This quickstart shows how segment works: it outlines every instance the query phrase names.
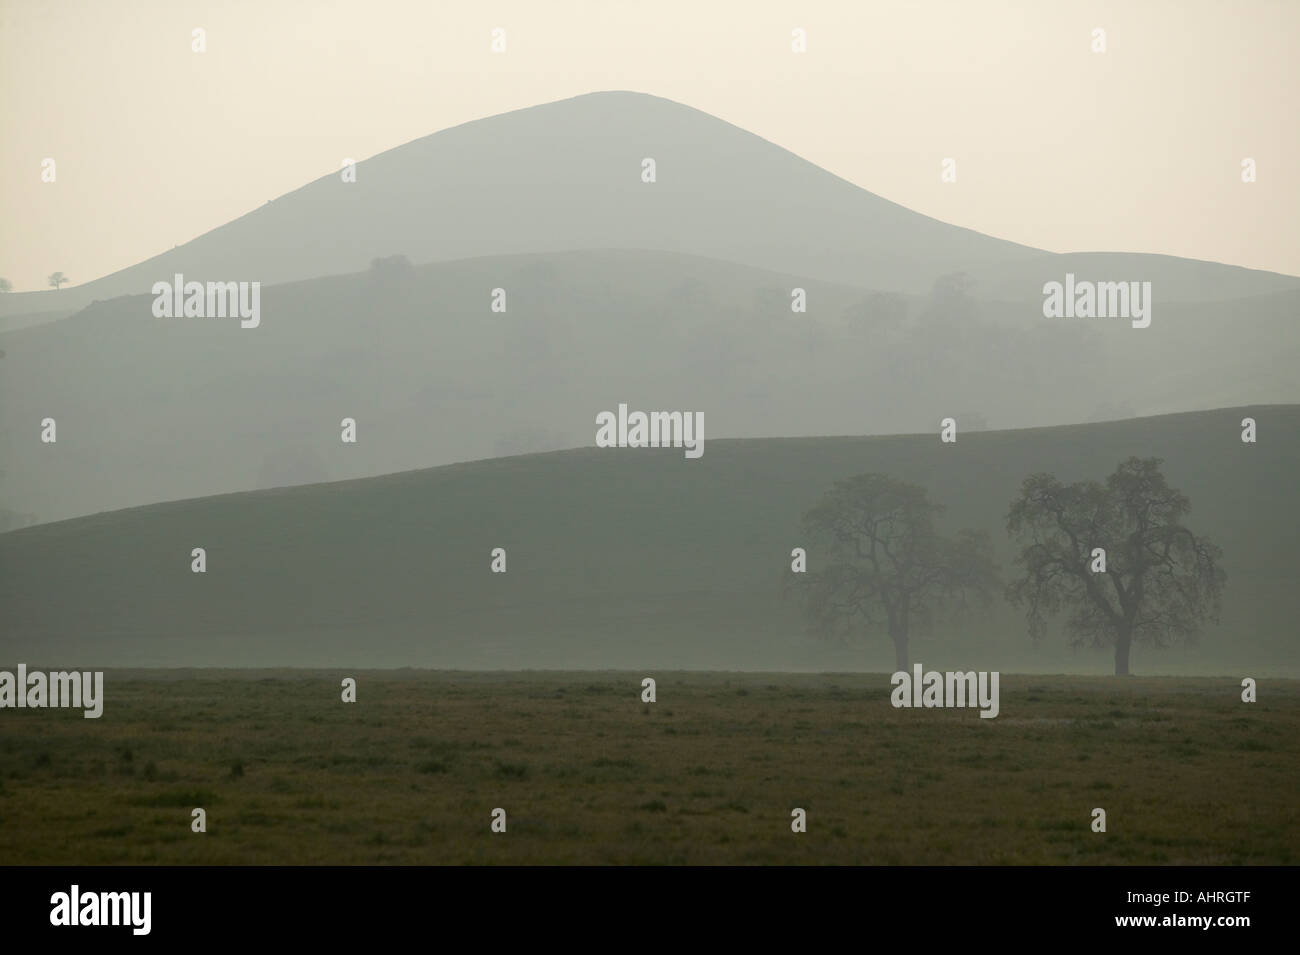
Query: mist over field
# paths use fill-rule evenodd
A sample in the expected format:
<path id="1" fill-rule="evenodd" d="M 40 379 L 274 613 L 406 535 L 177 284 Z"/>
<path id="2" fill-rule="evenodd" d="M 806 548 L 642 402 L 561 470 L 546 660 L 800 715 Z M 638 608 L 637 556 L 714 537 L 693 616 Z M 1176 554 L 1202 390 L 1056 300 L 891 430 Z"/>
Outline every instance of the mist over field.
<path id="1" fill-rule="evenodd" d="M 9 316 L 69 305 L 1 335 L 0 436 L 4 450 L 0 591 L 5 658 L 74 658 L 102 666 L 403 666 L 508 669 L 655 667 L 739 670 L 886 669 L 888 641 L 815 639 L 783 578 L 805 514 L 834 483 L 868 471 L 915 483 L 941 508 L 941 529 L 986 532 L 1003 573 L 1016 557 L 1004 523 L 1012 500 L 1031 473 L 1099 482 L 1127 457 L 1160 457 L 1169 483 L 1190 497 L 1192 526 L 1224 548 L 1229 580 L 1222 617 L 1194 644 L 1135 652 L 1144 673 L 1300 672 L 1291 626 L 1299 609 L 1288 571 L 1300 558 L 1292 480 L 1297 462 L 1300 278 L 1164 256 L 1046 253 L 941 223 L 868 193 L 745 131 L 670 100 L 633 93 L 599 93 L 505 114 L 431 135 L 309 184 L 174 251 L 66 291 L 0 296 Z M 994 666 L 1020 672 L 1107 672 L 1106 652 L 1068 648 L 1058 630 L 1036 643 L 1000 591 L 988 607 L 932 621 L 913 636 L 911 656 L 930 665 Z M 672 449 L 595 448 L 598 415 L 620 407 L 701 414 L 700 457 Z M 1122 316 L 1045 318 L 1048 282 L 1076 281 L 1132 282 L 1147 324 Z M 185 282 L 260 282 L 259 314 L 185 317 L 179 293 Z M 1246 416 L 1259 419 L 1259 444 L 1240 440 Z M 497 547 L 509 554 L 509 573 L 488 572 Z M 197 574 L 189 556 L 197 546 L 209 563 Z M 956 442 L 938 437 L 944 419 L 954 422 Z"/>
<path id="2" fill-rule="evenodd" d="M 0 335 L 5 358 L 0 383 L 0 527 L 13 527 L 168 500 L 368 476 L 511 454 L 591 446 L 596 413 L 618 406 L 705 410 L 711 438 L 919 433 L 954 415 L 965 431 L 1045 426 L 1298 400 L 1300 278 L 1166 256 L 1101 253 L 1055 255 L 938 222 L 869 193 L 750 133 L 686 106 L 642 93 L 611 92 L 581 96 L 446 129 L 357 164 L 354 182 L 328 175 L 169 252 L 107 277 L 56 291 L 0 295 L 0 311 L 35 323 Z M 1122 317 L 1044 318 L 1044 285 L 1078 281 L 1151 282 L 1149 326 L 1138 329 Z M 257 328 L 233 318 L 158 317 L 155 283 L 171 284 L 259 282 L 262 294 Z M 58 445 L 33 440 L 47 416 L 60 424 Z M 338 441 L 345 416 L 360 425 L 354 445 Z M 654 153 L 655 181 L 642 181 L 642 156 Z"/>
<path id="3" fill-rule="evenodd" d="M 696 461 L 676 449 L 589 449 L 510 457 L 373 478 L 220 496 L 112 512 L 0 534 L 0 599 L 8 613 L 0 654 L 13 660 L 77 659 L 99 666 L 395 666 L 514 669 L 659 667 L 734 670 L 890 670 L 893 658 L 887 638 L 874 627 L 845 642 L 811 637 L 784 579 L 793 547 L 806 546 L 814 570 L 828 559 L 807 540 L 800 518 L 836 480 L 863 472 L 887 472 L 925 486 L 940 505 L 940 528 L 987 530 L 1003 574 L 1010 578 L 1014 551 L 1002 522 L 1025 476 L 1047 470 L 1068 481 L 1101 477 L 1128 455 L 1160 456 L 1167 477 L 1194 503 L 1189 523 L 1223 548 L 1228 580 L 1221 616 L 1192 647 L 1135 648 L 1135 672 L 1293 675 L 1300 671 L 1292 624 L 1300 607 L 1289 569 L 1300 557 L 1293 475 L 1300 464 L 1300 407 L 1270 406 L 1069 427 L 966 434 L 949 446 L 932 434 L 869 438 L 708 440 Z M 1082 673 L 1109 673 L 1112 658 L 1106 650 L 1069 650 L 1057 629 L 1035 647 L 1023 616 L 998 597 L 991 606 L 948 615 L 914 636 L 912 657 L 928 666 Z M 1247 413 L 1258 418 L 1269 440 L 1243 446 L 1238 425 Z M 206 573 L 192 574 L 191 548 L 206 548 Z M 508 573 L 491 573 L 492 550 L 508 552 Z"/>
<path id="4" fill-rule="evenodd" d="M 1025 938 L 1158 926 L 1202 931 L 1286 926 L 1281 868 L 1300 862 L 1300 586 L 1300 195 L 1292 172 L 1300 146 L 1300 6 L 1267 0 L 1025 4 L 1000 0 L 780 5 L 393 2 L 374 9 L 286 0 L 194 7 L 167 0 L 0 5 L 0 204 L 8 227 L 0 237 L 0 854 L 6 935 L 92 926 L 84 938 L 293 935 L 424 925 L 430 897 L 470 918 L 499 919 L 500 893 L 481 893 L 435 865 L 863 866 L 882 920 L 955 936 L 975 925 Z M 622 909 L 598 879 L 573 890 L 616 923 Z M 512 893 L 517 925 L 554 916 Z"/>

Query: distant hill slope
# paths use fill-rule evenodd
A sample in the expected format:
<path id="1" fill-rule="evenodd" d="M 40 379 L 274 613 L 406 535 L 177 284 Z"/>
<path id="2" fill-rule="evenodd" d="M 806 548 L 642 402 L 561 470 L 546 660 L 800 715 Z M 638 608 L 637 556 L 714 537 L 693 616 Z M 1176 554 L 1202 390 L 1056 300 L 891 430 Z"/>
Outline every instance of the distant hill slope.
<path id="1" fill-rule="evenodd" d="M 592 445 L 596 414 L 626 401 L 632 408 L 703 411 L 708 438 L 926 432 L 951 414 L 966 428 L 1035 426 L 1246 404 L 1300 402 L 1299 291 L 1202 305 L 1158 303 L 1149 329 L 1110 319 L 1045 319 L 1039 303 L 981 301 L 944 287 L 926 296 L 898 296 L 691 256 L 649 251 L 603 251 L 491 257 L 300 282 L 263 289 L 260 328 L 243 330 L 236 319 L 155 319 L 148 294 L 100 303 L 69 319 L 0 335 L 0 507 L 44 521 L 166 500 L 366 476 L 509 454 Z M 356 419 L 358 443 L 340 442 L 340 421 Z M 46 416 L 57 421 L 57 444 L 38 440 Z M 791 289 L 807 291 L 807 313 L 791 312 Z M 506 312 L 490 311 L 491 290 L 506 291 Z"/>
<path id="2" fill-rule="evenodd" d="M 877 635 L 860 648 L 827 648 L 802 636 L 795 608 L 781 597 L 781 575 L 800 536 L 799 517 L 835 479 L 880 470 L 923 484 L 948 508 L 943 524 L 992 530 L 1008 565 L 1002 517 L 1025 475 L 1047 469 L 1065 480 L 1105 476 L 1127 455 L 1162 456 L 1170 483 L 1191 495 L 1191 525 L 1221 545 L 1229 578 L 1223 619 L 1194 651 L 1135 651 L 1135 672 L 1223 672 L 1235 678 L 1300 672 L 1295 626 L 1300 604 L 1293 576 L 1300 557 L 1295 477 L 1300 461 L 1300 406 L 1233 409 L 1072 427 L 964 434 L 947 446 L 933 434 L 885 437 L 707 441 L 703 458 L 687 461 L 679 450 L 591 449 L 512 457 L 362 480 L 191 500 L 111 513 L 0 534 L 0 661 L 64 667 L 155 665 L 543 668 L 651 667 L 892 669 L 888 643 Z M 1107 653 L 1065 654 L 1056 639 L 1033 651 L 1020 618 L 1000 606 L 989 619 L 969 618 L 916 639 L 914 655 L 927 666 L 1108 672 Z M 1248 413 L 1259 420 L 1259 444 L 1240 442 L 1240 419 Z M 490 551 L 507 549 L 508 573 L 489 573 Z M 207 550 L 207 574 L 190 573 L 191 548 Z"/>
<path id="3" fill-rule="evenodd" d="M 417 263 L 488 255 L 600 248 L 646 248 L 700 255 L 878 289 L 923 295 L 937 276 L 961 270 L 979 277 L 983 296 L 1021 300 L 1070 270 L 1092 280 L 1150 280 L 1161 302 L 1219 300 L 1300 287 L 1300 278 L 1168 256 L 1103 252 L 1059 256 L 940 222 L 874 195 L 743 129 L 685 105 L 650 95 L 622 91 L 594 93 L 477 120 L 396 147 L 360 163 L 356 183 L 343 183 L 337 170 L 185 244 L 111 275 L 62 290 L 0 295 L 0 315 L 51 310 L 143 292 L 177 272 L 201 281 L 259 281 L 270 284 L 358 271 L 376 257 L 402 252 Z M 641 161 L 649 156 L 658 164 L 655 184 L 641 182 Z"/>

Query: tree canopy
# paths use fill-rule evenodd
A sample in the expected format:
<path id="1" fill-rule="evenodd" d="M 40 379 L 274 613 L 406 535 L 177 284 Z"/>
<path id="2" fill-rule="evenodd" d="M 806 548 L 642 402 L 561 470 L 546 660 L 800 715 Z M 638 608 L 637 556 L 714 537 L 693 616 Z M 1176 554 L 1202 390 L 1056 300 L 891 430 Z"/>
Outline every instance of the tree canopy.
<path id="1" fill-rule="evenodd" d="M 1160 468 L 1161 459 L 1131 457 L 1103 482 L 1082 481 L 1067 485 L 1043 472 L 1026 479 L 1006 518 L 1008 533 L 1024 545 L 1016 561 L 1024 574 L 1009 586 L 1006 594 L 1014 605 L 1026 607 L 1031 637 L 1042 638 L 1049 618 L 1064 611 L 1066 630 L 1073 646 L 1114 647 L 1116 675 L 1128 674 L 1131 645 L 1145 642 L 1157 648 L 1194 637 L 1205 619 L 1217 620 L 1225 574 L 1219 566 L 1220 550 L 1206 538 L 1196 535 L 1182 523 L 1190 511 L 1190 499 L 1169 486 Z"/>

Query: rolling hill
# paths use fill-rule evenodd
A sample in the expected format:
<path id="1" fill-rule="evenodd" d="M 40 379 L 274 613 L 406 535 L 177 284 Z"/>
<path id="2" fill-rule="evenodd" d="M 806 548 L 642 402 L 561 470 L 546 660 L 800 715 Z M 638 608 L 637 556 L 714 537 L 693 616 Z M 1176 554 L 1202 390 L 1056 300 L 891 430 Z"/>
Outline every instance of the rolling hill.
<path id="1" fill-rule="evenodd" d="M 1070 271 L 1092 280 L 1151 280 L 1161 301 L 1214 301 L 1300 288 L 1296 277 L 1168 256 L 1101 252 L 1052 254 L 940 222 L 874 195 L 741 128 L 682 104 L 640 93 L 610 90 L 489 117 L 431 134 L 358 163 L 356 183 L 344 183 L 337 170 L 176 248 L 110 275 L 65 290 L 0 295 L 0 316 L 64 309 L 124 295 L 138 295 L 178 272 L 201 281 L 258 281 L 268 285 L 362 270 L 373 258 L 403 253 L 416 263 L 508 254 L 596 249 L 650 249 L 722 259 L 765 269 L 906 294 L 925 294 L 940 275 L 963 270 L 978 278 L 981 296 L 1018 301 L 1041 299 L 1041 285 Z M 641 162 L 655 158 L 657 178 L 653 185 L 641 181 Z"/>
<path id="2" fill-rule="evenodd" d="M 592 445 L 596 413 L 625 401 L 633 407 L 702 410 L 710 438 L 926 432 L 952 414 L 966 427 L 1018 428 L 1237 405 L 1298 402 L 1300 291 L 1222 303 L 1160 304 L 1148 329 L 1132 329 L 1126 321 L 1045 319 L 1039 306 L 975 299 L 972 290 L 936 288 L 923 296 L 900 296 L 670 252 L 606 251 L 490 257 L 412 267 L 389 267 L 263 289 L 260 327 L 243 330 L 236 319 L 155 319 L 147 294 L 100 303 L 68 319 L 0 335 L 4 371 L 0 378 L 0 508 L 41 521 L 220 493 L 360 477 L 509 454 Z M 49 416 L 57 422 L 57 443 L 42 443 L 40 423 Z M 343 418 L 357 421 L 357 443 L 340 441 Z M 793 288 L 806 289 L 807 313 L 791 312 Z M 506 312 L 491 311 L 492 290 L 506 291 Z"/>
<path id="3" fill-rule="evenodd" d="M 56 667 L 126 666 L 544 668 L 893 669 L 888 641 L 875 635 L 860 646 L 829 647 L 804 636 L 795 606 L 782 597 L 782 574 L 799 539 L 799 517 L 835 479 L 880 470 L 921 483 L 946 507 L 944 528 L 975 527 L 993 531 L 1004 569 L 1010 561 L 1001 521 L 1024 476 L 1046 469 L 1064 480 L 1104 476 L 1128 455 L 1163 457 L 1169 481 L 1192 498 L 1191 526 L 1222 546 L 1228 579 L 1222 620 L 1192 650 L 1134 651 L 1134 672 L 1205 672 L 1257 677 L 1300 673 L 1300 648 L 1293 637 L 1300 601 L 1293 579 L 1300 553 L 1294 476 L 1300 463 L 1300 405 L 1228 409 L 1068 427 L 961 434 L 956 444 L 942 444 L 935 435 L 708 441 L 702 458 L 688 461 L 679 450 L 587 449 L 515 456 L 371 478 L 157 504 L 0 534 L 0 604 L 5 610 L 0 659 Z M 915 639 L 913 657 L 929 666 L 1036 671 L 1109 672 L 1106 652 L 1067 653 L 1057 638 L 1033 649 L 1018 615 L 999 605 L 988 615 L 948 623 Z M 1242 444 L 1239 420 L 1249 413 L 1259 422 L 1259 443 Z M 491 550 L 507 549 L 507 574 L 489 572 Z M 193 547 L 207 548 L 207 573 L 189 570 Z"/>

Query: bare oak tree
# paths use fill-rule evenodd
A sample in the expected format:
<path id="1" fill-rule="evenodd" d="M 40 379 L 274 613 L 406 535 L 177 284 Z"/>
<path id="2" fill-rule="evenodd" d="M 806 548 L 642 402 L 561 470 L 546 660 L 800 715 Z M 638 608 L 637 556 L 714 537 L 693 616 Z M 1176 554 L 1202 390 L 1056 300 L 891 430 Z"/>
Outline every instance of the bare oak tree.
<path id="1" fill-rule="evenodd" d="M 1161 647 L 1194 637 L 1205 619 L 1217 620 L 1225 574 L 1218 565 L 1221 551 L 1204 537 L 1195 536 L 1182 522 L 1190 510 L 1189 498 L 1169 486 L 1160 469 L 1161 459 L 1130 457 L 1103 484 L 1090 480 L 1064 485 L 1048 473 L 1027 477 L 1007 516 L 1008 533 L 1025 545 L 1016 561 L 1025 574 L 1007 588 L 1008 600 L 1027 609 L 1030 634 L 1036 641 L 1044 635 L 1047 619 L 1064 610 L 1071 646 L 1114 647 L 1115 675 L 1128 675 L 1131 647 L 1136 642 Z"/>
<path id="2" fill-rule="evenodd" d="M 934 517 L 942 508 L 930 501 L 924 488 L 880 474 L 866 474 L 840 481 L 804 517 L 804 528 L 809 537 L 809 570 L 789 577 L 800 589 L 806 614 L 814 630 L 826 635 L 854 636 L 882 626 L 894 645 L 897 669 L 907 670 L 909 638 L 914 622 L 929 621 L 937 610 L 962 607 L 971 596 L 986 604 L 999 584 L 987 534 L 965 530 L 952 540 L 935 533 Z"/>

